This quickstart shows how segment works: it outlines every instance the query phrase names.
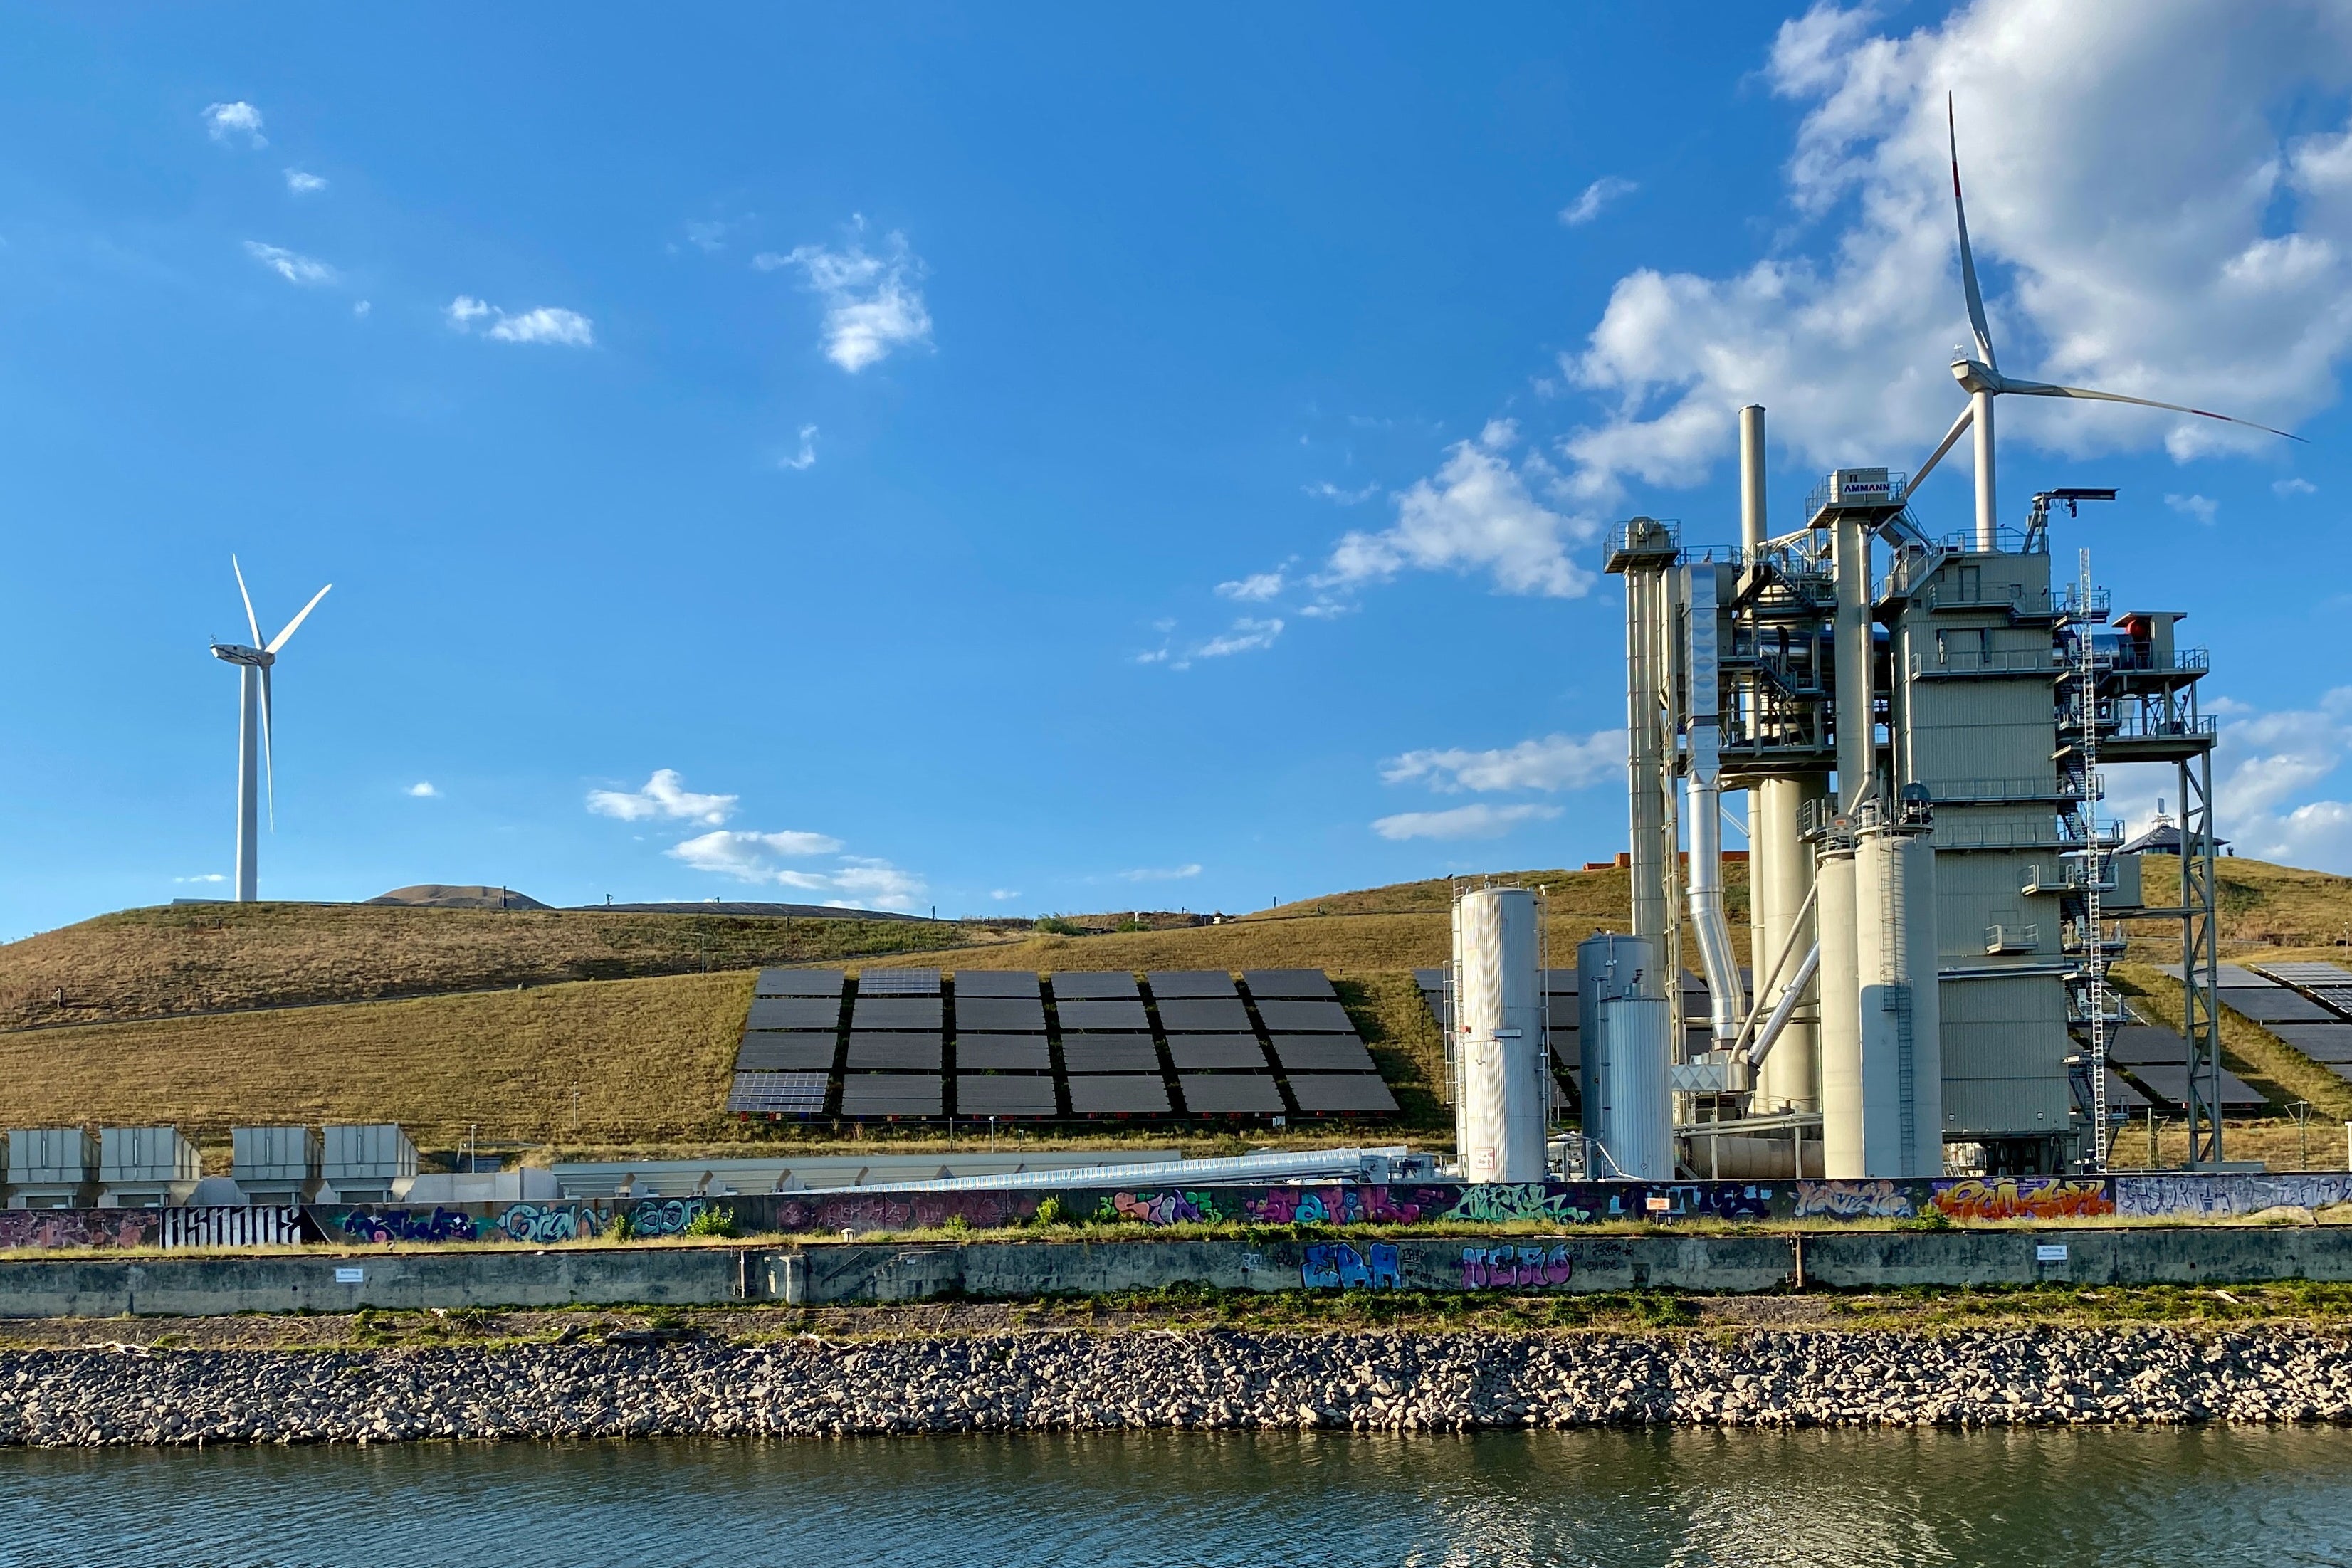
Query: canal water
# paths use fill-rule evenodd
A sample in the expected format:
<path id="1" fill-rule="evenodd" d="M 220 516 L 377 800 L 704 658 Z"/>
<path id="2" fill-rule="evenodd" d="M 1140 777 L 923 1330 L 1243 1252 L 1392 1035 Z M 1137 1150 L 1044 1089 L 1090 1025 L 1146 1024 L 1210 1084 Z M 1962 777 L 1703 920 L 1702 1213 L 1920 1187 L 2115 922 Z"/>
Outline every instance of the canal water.
<path id="1" fill-rule="evenodd" d="M 2230 1565 L 2352 1563 L 2352 1431 L 2212 1427 L 2172 1430 L 1874 1433 L 1589 1432 L 1461 1437 L 1165 1433 L 896 1439 L 412 1445 L 373 1448 L 0 1452 L 0 1564 L 1906 1564 Z"/>

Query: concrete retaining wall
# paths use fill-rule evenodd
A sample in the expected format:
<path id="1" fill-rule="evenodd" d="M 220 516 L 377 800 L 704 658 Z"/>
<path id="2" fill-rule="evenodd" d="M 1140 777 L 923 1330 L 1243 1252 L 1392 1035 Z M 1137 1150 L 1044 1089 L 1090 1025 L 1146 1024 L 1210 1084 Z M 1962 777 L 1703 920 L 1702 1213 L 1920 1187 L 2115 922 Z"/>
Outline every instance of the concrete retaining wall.
<path id="1" fill-rule="evenodd" d="M 654 1247 L 121 1260 L 93 1258 L 0 1261 L 0 1317 L 226 1314 L 235 1312 L 602 1304 L 696 1305 L 764 1300 L 814 1304 L 913 1301 L 946 1294 L 1011 1298 L 1094 1294 L 1191 1284 L 1231 1290 L 1370 1289 L 1532 1292 L 1657 1289 L 1706 1292 L 1971 1285 L 2221 1283 L 2300 1279 L 2352 1282 L 2352 1228 L 2204 1228 L 1890 1232 L 1388 1239 L 1050 1241 L 681 1248 Z"/>

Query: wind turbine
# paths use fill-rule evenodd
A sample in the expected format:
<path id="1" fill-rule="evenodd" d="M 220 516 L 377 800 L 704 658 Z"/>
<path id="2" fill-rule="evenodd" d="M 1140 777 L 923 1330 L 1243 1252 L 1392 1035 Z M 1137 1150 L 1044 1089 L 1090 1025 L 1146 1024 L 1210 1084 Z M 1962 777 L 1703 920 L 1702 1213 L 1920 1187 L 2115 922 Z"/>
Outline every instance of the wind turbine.
<path id="1" fill-rule="evenodd" d="M 1976 550 L 1989 552 L 1998 550 L 1994 436 L 1994 398 L 2004 394 L 2095 400 L 2167 410 L 2248 426 L 2299 442 L 2304 438 L 2249 421 L 2193 407 L 2106 392 L 2009 377 L 1998 369 L 1967 230 L 1957 152 L 1957 134 L 1952 96 L 1948 93 L 1948 124 L 1960 264 L 1967 304 L 1978 357 L 1958 350 L 1949 368 L 1970 400 L 1937 447 L 1911 476 L 1909 486 L 1914 492 L 1964 432 L 1974 426 Z"/>
<path id="2" fill-rule="evenodd" d="M 332 585 L 324 586 L 276 636 L 264 644 L 240 566 L 233 554 L 232 561 L 253 641 L 252 645 L 215 643 L 210 649 L 215 657 L 238 666 L 241 676 L 236 897 L 239 903 L 257 900 L 257 836 L 260 790 L 257 775 L 266 777 L 274 829 L 274 760 L 271 740 L 271 670 L 280 651 Z"/>

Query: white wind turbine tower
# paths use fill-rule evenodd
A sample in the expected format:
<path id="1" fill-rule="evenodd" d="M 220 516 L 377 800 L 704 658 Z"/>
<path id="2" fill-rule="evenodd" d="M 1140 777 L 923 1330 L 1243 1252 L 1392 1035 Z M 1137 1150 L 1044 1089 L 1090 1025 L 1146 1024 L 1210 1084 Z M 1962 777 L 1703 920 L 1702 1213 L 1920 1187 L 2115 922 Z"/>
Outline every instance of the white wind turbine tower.
<path id="1" fill-rule="evenodd" d="M 1914 492 L 1962 434 L 1973 425 L 1976 476 L 1975 549 L 1987 552 L 1998 550 L 1994 439 L 1994 398 L 2003 394 L 2094 400 L 2155 408 L 2245 425 L 2300 442 L 2303 438 L 2248 421 L 2192 407 L 2107 392 L 2012 378 L 1999 371 L 1968 235 L 1957 152 L 1957 133 L 1951 95 L 1948 93 L 1948 123 L 1960 263 L 1967 306 L 1979 358 L 1958 352 L 1950 367 L 1970 401 L 1935 449 L 1911 476 L 1908 486 Z"/>
<path id="2" fill-rule="evenodd" d="M 252 644 L 213 643 L 210 650 L 215 657 L 239 667 L 241 676 L 236 894 L 238 903 L 257 900 L 257 836 L 262 778 L 266 776 L 274 826 L 274 761 L 271 740 L 271 670 L 281 649 L 332 585 L 323 587 L 276 636 L 264 644 L 240 566 L 233 555 L 232 561 L 253 641 Z"/>

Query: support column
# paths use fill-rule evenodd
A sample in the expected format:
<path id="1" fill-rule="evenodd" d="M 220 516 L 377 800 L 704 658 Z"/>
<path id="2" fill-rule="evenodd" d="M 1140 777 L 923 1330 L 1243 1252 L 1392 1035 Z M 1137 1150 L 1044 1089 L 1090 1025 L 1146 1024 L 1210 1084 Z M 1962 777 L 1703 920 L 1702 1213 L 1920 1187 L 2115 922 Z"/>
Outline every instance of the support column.
<path id="1" fill-rule="evenodd" d="M 1972 392 L 1972 434 L 1976 477 L 1975 549 L 1985 553 L 1999 550 L 1994 429 L 1994 394 L 1989 392 Z"/>
<path id="2" fill-rule="evenodd" d="M 1860 799 L 1874 771 L 1875 746 L 1872 700 L 1871 668 L 1874 649 L 1868 538 L 1863 521 L 1853 514 L 1836 514 L 1832 544 L 1836 585 L 1834 621 L 1835 688 L 1835 737 L 1838 769 L 1837 793 L 1843 810 L 1851 812 Z"/>

